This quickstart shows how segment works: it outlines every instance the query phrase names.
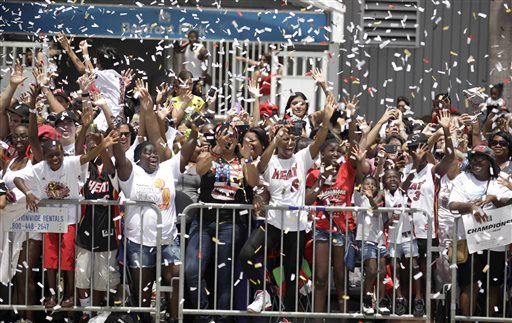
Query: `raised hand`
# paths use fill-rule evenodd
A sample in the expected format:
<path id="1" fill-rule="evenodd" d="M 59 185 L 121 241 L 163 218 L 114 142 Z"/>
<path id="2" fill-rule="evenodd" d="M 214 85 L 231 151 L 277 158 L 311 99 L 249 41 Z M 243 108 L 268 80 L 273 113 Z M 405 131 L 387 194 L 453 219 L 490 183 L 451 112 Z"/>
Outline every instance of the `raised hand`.
<path id="1" fill-rule="evenodd" d="M 107 137 L 103 139 L 102 143 L 103 147 L 103 148 L 107 148 L 116 144 L 119 142 L 119 135 L 118 131 L 111 131 Z"/>
<path id="2" fill-rule="evenodd" d="M 169 92 L 172 88 L 168 83 L 164 83 L 159 87 L 158 85 L 156 88 L 157 95 L 156 100 L 156 104 L 159 105 L 163 103 Z"/>
<path id="3" fill-rule="evenodd" d="M 66 35 L 62 32 L 59 32 L 57 35 L 57 40 L 64 50 L 67 52 L 70 50 L 70 42 Z"/>
<path id="4" fill-rule="evenodd" d="M 367 134 L 371 131 L 372 127 L 371 128 L 372 123 L 371 121 L 369 125 L 366 120 L 366 119 L 357 117 L 356 121 L 358 126 L 362 134 Z"/>
<path id="5" fill-rule="evenodd" d="M 361 163 L 362 162 L 363 162 L 366 157 L 367 150 L 360 149 L 362 148 L 357 144 L 353 146 L 351 151 L 351 155 L 355 157 L 357 162 Z"/>
<path id="6" fill-rule="evenodd" d="M 260 92 L 260 87 L 259 82 L 251 79 L 248 81 L 248 90 L 252 97 L 257 98 L 262 96 L 262 94 Z"/>
<path id="7" fill-rule="evenodd" d="M 440 110 L 439 113 L 438 121 L 439 125 L 441 125 L 443 129 L 448 130 L 449 130 L 450 126 L 451 119 L 450 116 L 450 112 L 446 110 Z"/>
<path id="8" fill-rule="evenodd" d="M 94 119 L 94 112 L 91 106 L 89 105 L 85 105 L 84 104 L 83 109 L 81 116 L 82 123 L 84 127 L 87 127 L 91 125 Z"/>
<path id="9" fill-rule="evenodd" d="M 414 163 L 417 167 L 424 157 L 428 152 L 428 145 L 426 144 L 420 144 L 417 149 L 413 152 L 412 153 Z"/>
<path id="10" fill-rule="evenodd" d="M 324 108 L 324 117 L 323 122 L 326 127 L 334 112 L 335 108 L 335 107 L 337 104 L 337 103 L 334 97 L 329 95 L 328 97 L 327 95 L 326 102 Z"/>
<path id="11" fill-rule="evenodd" d="M 121 74 L 125 87 L 129 87 L 131 84 L 135 75 L 133 69 L 129 68 L 127 70 L 123 70 L 121 73 Z"/>
<path id="12" fill-rule="evenodd" d="M 317 68 L 316 68 L 312 70 L 311 69 L 311 74 L 312 78 L 317 82 L 315 83 L 323 84 L 327 83 L 326 82 L 324 75 L 323 75 L 321 70 Z"/>
<path id="13" fill-rule="evenodd" d="M 84 93 L 88 93 L 91 85 L 95 82 L 95 75 L 92 73 L 86 73 L 77 79 L 77 83 L 79 86 L 83 94 Z"/>
<path id="14" fill-rule="evenodd" d="M 27 79 L 25 78 L 28 78 L 24 76 L 24 68 L 19 60 L 16 60 L 15 64 L 12 66 L 11 71 L 12 69 L 10 80 L 10 84 L 14 86 L 17 86 Z"/>
<path id="15" fill-rule="evenodd" d="M 88 46 L 87 40 L 83 40 L 79 43 L 79 47 L 82 51 L 83 56 L 84 55 L 88 55 L 88 50 L 89 44 Z"/>
<path id="16" fill-rule="evenodd" d="M 358 106 L 359 102 L 355 94 L 352 98 L 351 100 L 350 97 L 344 97 L 343 100 L 347 110 L 350 110 L 351 112 L 355 112 Z"/>
<path id="17" fill-rule="evenodd" d="M 34 68 L 32 72 L 36 80 L 38 86 L 42 88 L 44 87 L 48 87 L 50 80 L 50 78 L 42 72 L 42 70 L 38 68 Z"/>
<path id="18" fill-rule="evenodd" d="M 93 92 L 95 93 L 91 93 L 91 102 L 94 106 L 101 107 L 108 106 L 108 105 L 102 94 L 97 92 Z"/>

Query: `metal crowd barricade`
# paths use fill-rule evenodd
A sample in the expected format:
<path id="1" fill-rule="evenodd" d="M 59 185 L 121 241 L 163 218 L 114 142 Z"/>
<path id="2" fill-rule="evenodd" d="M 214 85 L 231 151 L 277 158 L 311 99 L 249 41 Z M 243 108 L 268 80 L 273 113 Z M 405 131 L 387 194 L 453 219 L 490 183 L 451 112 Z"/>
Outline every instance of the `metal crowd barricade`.
<path id="1" fill-rule="evenodd" d="M 263 267 L 265 273 L 263 278 L 263 290 L 272 290 L 273 310 L 264 310 L 260 313 L 249 313 L 246 306 L 254 300 L 249 281 L 243 282 L 246 273 L 242 270 L 235 270 L 241 265 L 236 263 L 238 259 L 233 246 L 231 257 L 227 259 L 229 263 L 219 263 L 218 252 L 219 245 L 223 245 L 226 241 L 220 241 L 218 236 L 219 222 L 219 211 L 231 212 L 231 219 L 234 223 L 247 221 L 247 230 L 243 235 L 244 243 L 255 228 L 260 228 L 254 225 L 253 209 L 252 205 L 238 204 L 224 204 L 194 203 L 185 208 L 181 215 L 181 253 L 185 263 L 195 256 L 199 262 L 197 286 L 187 286 L 186 275 L 196 275 L 196 273 L 186 273 L 187 265 L 180 266 L 180 292 L 179 321 L 187 320 L 186 316 L 201 316 L 213 321 L 218 316 L 252 317 L 257 316 L 273 318 L 332 319 L 338 318 L 353 319 L 390 319 L 431 321 L 431 301 L 442 298 L 438 293 L 431 293 L 432 268 L 427 264 L 432 264 L 432 244 L 431 219 L 423 210 L 407 208 L 380 208 L 370 210 L 375 215 L 387 212 L 393 212 L 408 216 L 415 212 L 422 212 L 428 219 L 428 245 L 426 273 L 423 273 L 426 283 L 424 294 L 425 306 L 425 314 L 421 317 L 414 317 L 409 304 L 409 314 L 399 316 L 394 314 L 394 308 L 396 295 L 394 289 L 390 296 L 392 300 L 391 315 L 364 315 L 362 311 L 363 280 L 359 288 L 359 304 L 356 310 L 350 310 L 347 304 L 350 299 L 348 285 L 348 275 L 345 267 L 344 285 L 345 301 L 340 309 L 331 308 L 332 269 L 328 271 L 328 284 L 326 310 L 322 312 L 314 312 L 315 288 L 307 292 L 302 296 L 296 295 L 294 311 L 283 311 L 283 291 L 282 284 L 283 260 L 282 247 L 284 230 L 281 230 L 281 248 L 278 256 L 271 256 L 267 247 L 268 222 L 260 217 L 261 228 L 265 233 L 265 243 L 256 249 L 255 254 L 261 248 L 265 248 L 261 259 L 254 266 Z M 301 211 L 309 213 L 343 211 L 352 212 L 355 222 L 359 213 L 370 209 L 358 207 L 279 206 L 266 206 L 264 211 L 279 210 L 282 216 L 288 211 Z M 212 220 L 216 222 L 216 230 L 212 237 L 204 237 L 199 233 L 199 246 L 196 254 L 186 254 L 189 235 L 187 228 L 188 222 L 195 221 L 201 234 Z M 228 308 L 218 308 L 217 301 L 218 296 L 216 289 L 219 283 L 230 284 L 230 300 Z M 231 281 L 217 282 L 217 270 L 228 265 L 231 269 Z M 301 259 L 297 257 L 294 278 L 306 281 L 304 265 L 300 266 Z M 272 261 L 277 262 L 278 274 L 274 281 L 268 280 L 268 272 L 274 271 L 267 267 Z M 315 242 L 313 237 L 313 259 L 310 268 L 309 279 L 314 287 L 315 271 Z M 202 244 L 211 242 L 204 239 L 211 239 L 214 243 L 212 254 L 205 256 Z M 379 291 L 379 282 L 384 279 L 378 269 L 376 283 L 377 303 L 383 291 Z M 200 298 L 202 287 L 211 301 L 207 309 Z M 201 270 L 206 265 L 206 274 L 214 272 L 209 283 L 207 277 L 202 283 Z M 246 288 L 240 293 L 234 293 L 234 288 L 242 282 Z M 408 280 L 412 290 L 413 279 L 421 277 L 413 277 L 411 264 Z M 198 291 L 197 299 L 191 302 L 189 294 Z M 331 265 L 332 247 L 329 243 L 329 263 Z M 411 290 L 404 292 L 412 303 Z M 235 233 L 231 232 L 232 245 L 235 246 Z M 315 216 L 310 230 L 315 231 Z M 393 274 L 392 281 L 396 284 L 396 274 Z M 364 278 L 364 270 L 361 264 L 362 276 Z M 332 229 L 332 216 L 329 222 Z M 345 247 L 348 238 L 345 234 Z M 242 305 L 236 303 L 243 299 Z M 191 306 L 194 301 L 198 306 Z M 362 260 L 362 252 L 358 257 Z M 210 213 L 207 219 L 206 211 Z M 227 221 L 225 216 L 221 221 Z M 297 244 L 300 236 L 297 235 Z M 213 286 L 214 290 L 209 289 Z"/>
<path id="2" fill-rule="evenodd" d="M 468 315 L 463 315 L 461 308 L 461 292 L 462 286 L 460 286 L 458 268 L 463 264 L 457 264 L 457 252 L 455 252 L 458 240 L 458 226 L 462 225 L 461 215 L 457 215 L 453 225 L 453 230 L 451 233 L 451 240 L 454 247 L 450 261 L 451 282 L 450 307 L 450 322 L 511 322 L 512 309 L 510 305 L 510 283 L 509 262 L 510 252 L 508 247 L 503 251 L 504 257 L 504 261 L 503 282 L 497 288 L 501 290 L 497 293 L 493 293 L 490 289 L 491 280 L 496 280 L 502 277 L 491 277 L 491 267 L 500 265 L 498 259 L 491 259 L 491 252 L 469 254 L 466 262 L 471 262 L 470 276 L 469 309 L 474 311 Z M 484 275 L 483 281 L 478 280 L 476 283 L 472 283 L 476 274 L 474 266 L 478 254 L 482 255 L 483 264 L 485 265 L 482 271 Z M 498 298 L 494 308 L 490 308 L 490 298 L 491 294 Z M 476 299 L 473 293 L 476 292 Z M 495 251 L 497 253 L 502 251 Z M 456 286 L 459 288 L 452 288 Z"/>
<path id="3" fill-rule="evenodd" d="M 77 289 L 74 284 L 73 289 L 74 306 L 65 309 L 59 305 L 50 309 L 45 309 L 43 302 L 47 285 L 44 273 L 47 271 L 41 261 L 38 268 L 33 267 L 31 271 L 42 273 L 41 280 L 35 282 L 36 293 L 33 304 L 27 304 L 29 285 L 29 275 L 25 275 L 25 299 L 14 302 L 15 287 L 12 282 L 8 282 L 8 301 L 0 300 L 0 310 L 14 311 L 15 315 L 20 311 L 46 311 L 46 315 L 52 315 L 59 312 L 93 312 L 148 313 L 158 323 L 161 315 L 161 305 L 160 298 L 162 292 L 172 292 L 172 287 L 162 286 L 161 279 L 161 253 L 162 245 L 173 243 L 168 241 L 162 241 L 162 219 L 160 211 L 154 203 L 134 201 L 92 200 L 70 200 L 43 200 L 39 203 L 39 207 L 46 206 L 60 208 L 71 204 L 76 208 L 78 220 L 81 215 L 81 206 L 92 206 L 92 214 L 94 214 L 97 207 L 108 207 L 108 217 L 109 221 L 107 234 L 111 232 L 111 219 L 116 222 L 121 221 L 123 217 L 112 213 L 112 206 L 137 207 L 150 207 L 157 213 L 157 241 L 161 242 L 156 244 L 156 281 L 144 288 L 154 288 L 153 294 L 155 298 L 154 306 L 142 307 L 141 290 L 144 286 L 139 286 L 138 299 L 131 298 L 131 294 L 136 292 L 130 292 L 128 278 L 126 238 L 116 237 L 117 241 L 121 240 L 117 247 L 118 252 L 122 247 L 123 253 L 119 255 L 123 262 L 120 283 L 116 292 L 110 284 L 111 276 L 113 270 L 112 266 L 108 269 L 107 288 L 106 305 L 98 306 L 81 306 L 77 293 Z M 59 237 L 57 288 L 52 295 L 57 295 L 57 305 L 63 296 L 61 281 L 58 277 L 62 277 L 61 262 L 61 248 L 62 238 Z M 14 246 L 13 239 L 15 233 L 25 235 L 24 239 L 28 240 L 30 229 L 25 232 L 7 232 L 10 228 L 4 228 L 4 232 L 0 232 L 2 234 L 8 234 L 9 248 L 9 260 L 12 256 Z M 91 261 L 91 277 L 89 277 L 90 286 L 87 296 L 91 298 L 91 304 L 93 304 L 94 271 L 95 266 L 94 257 Z M 109 294 L 115 294 L 117 300 L 121 301 L 121 305 L 112 302 Z M 28 252 L 27 259 L 20 261 L 27 270 Z M 43 245 L 40 257 L 42 259 L 44 255 L 45 249 L 43 237 Z M 8 276 L 15 279 L 10 265 Z M 142 215 L 141 236 L 144 228 L 144 215 Z M 75 243 L 75 265 L 78 246 Z M 76 240 L 80 223 L 78 223 L 75 235 Z M 94 242 L 94 230 L 90 234 Z M 73 272 L 74 281 L 76 285 L 76 276 Z M 126 302 L 129 298 L 133 299 L 131 303 Z M 19 264 L 16 271 L 21 272 Z M 93 216 L 92 228 L 95 227 Z M 82 269 L 75 266 L 75 271 Z M 108 249 L 111 250 L 109 238 Z M 28 228 L 33 226 L 29 223 Z M 139 258 L 142 259 L 142 253 Z M 3 239 L 7 238 L 3 235 Z"/>

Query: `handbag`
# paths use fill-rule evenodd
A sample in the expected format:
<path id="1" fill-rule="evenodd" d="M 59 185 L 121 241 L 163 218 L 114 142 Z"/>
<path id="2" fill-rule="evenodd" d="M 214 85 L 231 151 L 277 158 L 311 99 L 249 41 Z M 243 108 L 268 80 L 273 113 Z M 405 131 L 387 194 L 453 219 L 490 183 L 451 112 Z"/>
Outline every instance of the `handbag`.
<path id="1" fill-rule="evenodd" d="M 462 264 L 466 262 L 468 258 L 469 253 L 468 250 L 467 240 L 459 240 L 457 241 L 456 252 L 456 263 L 458 264 Z M 448 260 L 450 261 L 452 260 L 453 248 L 453 244 L 448 245 Z"/>

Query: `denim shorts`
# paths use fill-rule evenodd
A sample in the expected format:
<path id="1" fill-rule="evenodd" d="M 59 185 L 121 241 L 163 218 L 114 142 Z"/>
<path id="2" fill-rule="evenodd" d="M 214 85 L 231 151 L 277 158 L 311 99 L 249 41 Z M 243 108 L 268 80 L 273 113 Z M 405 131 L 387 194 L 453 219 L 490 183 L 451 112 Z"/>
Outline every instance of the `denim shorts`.
<path id="1" fill-rule="evenodd" d="M 411 241 L 403 242 L 399 244 L 396 244 L 396 250 L 395 247 L 395 243 L 389 243 L 389 251 L 390 257 L 394 258 L 398 258 L 400 259 L 405 256 L 405 258 L 416 257 L 420 256 L 419 255 L 419 254 L 417 242 L 414 238 L 411 243 Z"/>
<path id="2" fill-rule="evenodd" d="M 157 248 L 155 247 L 146 246 L 142 245 L 142 254 L 141 251 L 141 245 L 127 239 L 126 248 L 127 263 L 130 268 L 147 268 L 156 267 L 156 256 Z M 162 265 L 166 266 L 173 264 L 178 264 L 180 261 L 180 241 L 178 236 L 174 241 L 172 245 L 161 245 L 162 256 L 161 257 Z"/>
<path id="3" fill-rule="evenodd" d="M 363 253 L 363 261 L 364 261 L 368 259 L 377 259 L 380 254 L 380 258 L 384 258 L 388 256 L 389 254 L 387 248 L 383 245 L 378 246 L 377 243 L 369 242 L 365 242 L 363 248 L 362 247 Z"/>
<path id="4" fill-rule="evenodd" d="M 315 241 L 329 241 L 330 236 L 331 237 L 332 245 L 335 247 L 343 247 L 345 244 L 345 235 L 341 232 L 331 232 L 331 233 L 325 230 L 320 229 L 316 228 L 314 236 Z"/>

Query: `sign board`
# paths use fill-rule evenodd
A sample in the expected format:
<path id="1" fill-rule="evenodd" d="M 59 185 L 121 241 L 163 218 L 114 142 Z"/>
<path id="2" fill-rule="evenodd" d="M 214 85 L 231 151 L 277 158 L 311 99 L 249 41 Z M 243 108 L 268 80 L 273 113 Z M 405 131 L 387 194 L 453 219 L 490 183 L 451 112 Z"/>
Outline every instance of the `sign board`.
<path id="1" fill-rule="evenodd" d="M 512 212 L 512 206 L 509 206 L 490 210 L 484 210 L 488 217 L 488 221 L 480 223 L 477 222 L 472 214 L 467 214 L 462 216 L 468 245 L 468 249 L 470 254 L 475 252 L 508 245 L 512 243 L 512 220 L 511 216 Z"/>
<path id="2" fill-rule="evenodd" d="M 1 215 L 3 223 L 3 227 L 5 231 L 14 232 L 43 232 L 66 233 L 68 229 L 68 209 L 60 207 L 39 207 L 37 212 L 26 212 L 26 207 L 25 203 L 19 203 L 9 204 L 2 210 Z"/>
<path id="3" fill-rule="evenodd" d="M 35 34 L 48 33 L 54 34 L 61 31 L 67 34 L 86 36 L 86 37 L 176 39 L 184 38 L 189 29 L 197 29 L 205 40 L 243 40 L 292 43 L 299 42 L 313 43 L 328 42 L 330 37 L 327 14 L 320 12 L 297 12 L 269 10 L 256 11 L 226 10 L 149 6 L 122 6 L 59 4 L 49 4 L 45 2 L 5 2 L 0 5 L 2 16 L 2 23 L 0 33 L 31 33 Z"/>

